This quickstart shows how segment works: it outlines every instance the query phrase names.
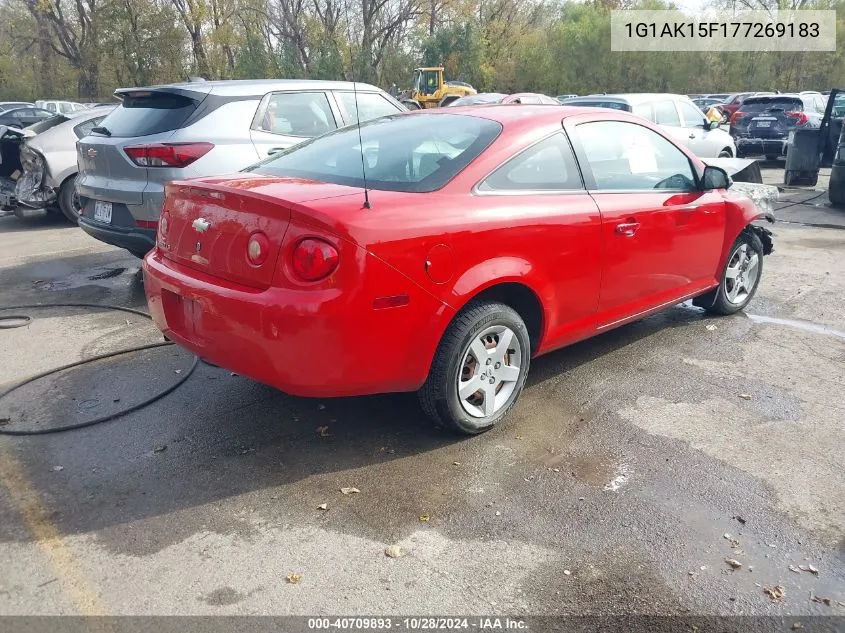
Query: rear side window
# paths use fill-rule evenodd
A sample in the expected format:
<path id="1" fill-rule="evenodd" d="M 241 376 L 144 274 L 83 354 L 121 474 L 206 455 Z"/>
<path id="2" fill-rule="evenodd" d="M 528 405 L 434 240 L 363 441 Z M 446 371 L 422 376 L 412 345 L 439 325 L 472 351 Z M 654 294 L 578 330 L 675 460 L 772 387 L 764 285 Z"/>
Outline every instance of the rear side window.
<path id="1" fill-rule="evenodd" d="M 570 145 L 562 133 L 557 134 L 536 144 L 523 151 L 498 168 L 479 185 L 478 191 L 559 191 L 584 189 Z"/>
<path id="2" fill-rule="evenodd" d="M 76 136 L 80 139 L 90 134 L 93 128 L 99 126 L 105 117 L 98 117 L 81 123 L 74 127 L 74 132 Z"/>
<path id="3" fill-rule="evenodd" d="M 111 136 L 122 138 L 151 135 L 179 129 L 196 109 L 198 102 L 182 95 L 164 92 L 147 92 L 124 95 L 120 106 L 106 116 L 100 125 L 109 131 Z"/>
<path id="4" fill-rule="evenodd" d="M 261 114 L 257 119 L 255 129 L 279 135 L 312 138 L 326 133 L 338 127 L 325 92 L 281 92 L 271 94 L 266 104 L 262 104 Z"/>
<path id="5" fill-rule="evenodd" d="M 336 92 L 336 94 L 348 114 L 350 122 L 358 122 L 360 112 L 360 122 L 366 121 L 400 112 L 399 108 L 390 102 L 381 95 L 376 93 L 361 92 L 357 93 L 357 110 L 356 107 L 356 98 L 354 92 Z"/>
<path id="6" fill-rule="evenodd" d="M 681 124 L 674 103 L 670 101 L 658 101 L 653 104 L 655 116 L 655 122 L 658 124 L 679 127 Z"/>
<path id="7" fill-rule="evenodd" d="M 349 126 L 276 154 L 247 170 L 274 176 L 307 179 L 362 188 L 364 170 L 368 187 L 378 190 L 409 192 L 430 192 L 441 188 L 491 144 L 501 131 L 500 123 L 477 117 L 445 114 L 419 114 L 410 116 L 398 115 L 376 119 L 357 126 Z"/>

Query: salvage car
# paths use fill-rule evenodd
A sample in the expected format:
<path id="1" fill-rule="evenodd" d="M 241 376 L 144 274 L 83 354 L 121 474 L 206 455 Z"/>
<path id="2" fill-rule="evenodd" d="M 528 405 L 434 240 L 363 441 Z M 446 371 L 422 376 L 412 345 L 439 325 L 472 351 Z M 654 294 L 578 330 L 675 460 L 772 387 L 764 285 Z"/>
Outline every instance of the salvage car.
<path id="1" fill-rule="evenodd" d="M 677 141 L 685 145 L 698 156 L 704 158 L 730 158 L 736 156 L 736 148 L 733 138 L 726 132 L 720 128 L 718 122 L 710 122 L 696 105 L 687 97 L 682 95 L 637 93 L 580 97 L 562 101 L 564 105 L 599 107 L 631 112 L 659 125 Z"/>
<path id="2" fill-rule="evenodd" d="M 170 180 L 230 172 L 245 168 L 259 159 L 350 123 L 404 111 L 405 107 L 380 89 L 366 84 L 329 81 L 287 80 L 247 80 L 239 81 L 209 81 L 117 90 L 114 94 L 122 103 L 78 143 L 79 176 L 76 189 L 86 202 L 80 214 L 79 226 L 93 237 L 142 257 L 155 243 L 156 228 L 164 196 L 164 184 Z"/>
<path id="3" fill-rule="evenodd" d="M 736 139 L 738 157 L 757 155 L 764 155 L 769 160 L 774 160 L 786 154 L 790 133 L 799 128 L 819 129 L 828 100 L 819 93 L 806 93 L 748 97 L 730 119 L 730 132 Z"/>
<path id="4" fill-rule="evenodd" d="M 58 115 L 41 124 L 40 128 L 28 128 L 20 148 L 20 158 L 21 176 L 16 180 L 15 195 L 17 205 L 27 209 L 57 209 L 71 222 L 76 224 L 82 203 L 74 188 L 78 169 L 76 144 L 79 139 L 85 136 L 104 119 L 114 106 L 76 111 L 69 116 Z"/>
<path id="5" fill-rule="evenodd" d="M 437 423 L 470 435 L 487 430 L 504 418 L 522 391 L 533 357 L 619 326 L 688 299 L 715 314 L 733 314 L 746 306 L 760 284 L 764 255 L 772 251 L 770 232 L 751 223 L 764 215 L 749 198 L 732 192 L 726 171 L 706 165 L 659 127 L 635 115 L 600 109 L 490 106 L 416 111 L 345 128 L 272 156 L 239 174 L 168 183 L 155 249 L 144 259 L 145 289 L 152 318 L 166 337 L 210 362 L 296 395 L 322 397 L 418 390 L 424 411 Z"/>

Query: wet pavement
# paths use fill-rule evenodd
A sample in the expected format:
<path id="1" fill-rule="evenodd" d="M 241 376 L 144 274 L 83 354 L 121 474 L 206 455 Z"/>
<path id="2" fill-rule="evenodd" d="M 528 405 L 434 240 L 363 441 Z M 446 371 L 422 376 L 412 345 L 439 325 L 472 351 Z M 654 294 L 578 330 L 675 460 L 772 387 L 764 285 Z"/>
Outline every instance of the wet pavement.
<path id="1" fill-rule="evenodd" d="M 321 400 L 297 399 L 201 362 L 180 388 L 147 407 L 102 425 L 58 434 L 0 440 L 0 614 L 318 614 L 845 614 L 845 406 L 845 232 L 799 224 L 778 224 L 760 290 L 745 315 L 713 319 L 687 304 L 533 361 L 527 389 L 505 426 L 468 440 L 435 431 L 418 410 L 413 394 Z M 0 305 L 80 302 L 145 308 L 137 260 L 49 217 L 0 220 Z M 119 356 L 45 377 L 0 399 L 0 429 L 48 429 L 77 423 L 133 406 L 176 383 L 191 369 L 191 356 L 172 346 Z M 55 307 L 8 311 L 33 317 L 28 327 L 0 331 L 0 387 L 82 358 L 161 341 L 159 333 L 141 316 L 106 310 Z M 798 223 L 816 211 L 813 206 L 789 206 Z M 386 558 L 384 549 L 399 544 L 405 556 Z M 776 601 L 763 591 L 779 586 L 785 595 Z"/>

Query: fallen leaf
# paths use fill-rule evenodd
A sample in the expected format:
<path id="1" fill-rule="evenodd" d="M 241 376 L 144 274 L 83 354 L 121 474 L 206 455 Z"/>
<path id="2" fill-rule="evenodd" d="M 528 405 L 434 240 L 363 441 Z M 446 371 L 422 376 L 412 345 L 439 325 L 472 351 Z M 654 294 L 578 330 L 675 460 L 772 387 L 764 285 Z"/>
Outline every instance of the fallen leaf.
<path id="1" fill-rule="evenodd" d="M 523 436 L 518 435 L 514 437 L 516 438 L 514 439 L 518 440 L 522 440 L 523 438 Z"/>
<path id="2" fill-rule="evenodd" d="M 737 395 L 739 396 L 739 397 L 746 400 L 750 400 L 752 398 L 751 394 L 743 393 Z"/>
<path id="3" fill-rule="evenodd" d="M 723 536 L 723 538 L 727 540 L 731 540 L 732 538 L 731 534 L 727 533 L 726 532 Z"/>
<path id="4" fill-rule="evenodd" d="M 732 518 L 737 521 L 741 524 L 746 524 L 746 519 L 738 515 L 734 516 Z"/>
<path id="5" fill-rule="evenodd" d="M 739 561 L 735 559 L 730 558 L 726 558 L 725 561 L 732 569 L 738 569 L 742 567 L 742 563 Z"/>
<path id="6" fill-rule="evenodd" d="M 400 546 L 396 545 L 391 545 L 385 549 L 385 555 L 390 558 L 398 558 L 404 556 L 405 554 L 404 550 Z"/>
<path id="7" fill-rule="evenodd" d="M 328 431 L 329 427 L 327 426 L 320 426 L 316 428 L 316 430 L 317 434 L 321 437 L 327 437 L 330 435 Z"/>
<path id="8" fill-rule="evenodd" d="M 803 625 L 799 622 L 794 622 L 791 627 L 792 630 L 796 630 L 804 628 L 803 627 Z"/>
<path id="9" fill-rule="evenodd" d="M 717 330 L 717 326 L 714 324 L 710 324 L 706 325 L 706 330 L 710 331 L 714 331 Z"/>
<path id="10" fill-rule="evenodd" d="M 182 370 L 180 369 L 178 369 L 173 371 L 175 372 L 173 373 L 177 374 L 181 374 L 182 372 Z"/>
<path id="11" fill-rule="evenodd" d="M 567 569 L 563 571 L 564 575 L 569 576 L 571 575 L 571 571 Z"/>
<path id="12" fill-rule="evenodd" d="M 694 578 L 698 576 L 699 574 L 699 572 L 693 571 L 689 571 L 688 574 L 690 577 Z"/>
<path id="13" fill-rule="evenodd" d="M 830 598 L 824 598 L 816 596 L 811 594 L 810 600 L 813 602 L 823 604 L 826 606 L 832 606 Z"/>
<path id="14" fill-rule="evenodd" d="M 702 571 L 706 570 L 707 568 L 707 567 L 703 565 L 698 568 Z"/>
<path id="15" fill-rule="evenodd" d="M 167 450 L 167 445 L 157 445 L 153 448 L 154 453 L 161 453 Z"/>
<path id="16" fill-rule="evenodd" d="M 501 516 L 501 512 L 497 510 L 495 513 L 495 516 Z"/>
<path id="17" fill-rule="evenodd" d="M 462 462 L 454 461 L 453 464 L 455 466 L 459 466 L 461 463 Z"/>
<path id="18" fill-rule="evenodd" d="M 345 495 L 355 494 L 360 493 L 360 490 L 354 487 L 342 487 L 340 490 L 341 493 Z"/>
<path id="19" fill-rule="evenodd" d="M 327 504 L 325 503 L 323 503 L 319 505 L 318 504 L 317 509 L 325 511 L 327 510 Z"/>
<path id="20" fill-rule="evenodd" d="M 763 592 L 767 595 L 774 601 L 779 601 L 784 597 L 785 591 L 783 587 L 779 585 L 769 586 L 763 587 Z"/>
<path id="21" fill-rule="evenodd" d="M 800 565 L 799 568 L 802 571 L 809 572 L 817 576 L 819 575 L 819 570 L 813 566 L 808 564 L 809 565 Z"/>
<path id="22" fill-rule="evenodd" d="M 301 580 L 301 576 L 295 573 L 291 573 L 287 575 L 286 579 L 289 584 L 298 584 Z"/>
<path id="23" fill-rule="evenodd" d="M 63 471 L 64 467 L 60 465 L 56 465 L 58 466 L 55 466 L 51 469 L 55 472 L 59 472 Z"/>
<path id="24" fill-rule="evenodd" d="M 427 514 L 422 514 L 417 518 L 422 522 L 429 522 L 430 520 L 430 516 Z"/>

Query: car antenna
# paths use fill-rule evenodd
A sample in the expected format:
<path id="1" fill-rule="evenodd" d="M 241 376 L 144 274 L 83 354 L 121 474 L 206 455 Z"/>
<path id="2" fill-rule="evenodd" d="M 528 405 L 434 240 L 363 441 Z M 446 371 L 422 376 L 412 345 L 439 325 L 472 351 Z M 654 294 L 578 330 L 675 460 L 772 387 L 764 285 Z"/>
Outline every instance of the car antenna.
<path id="1" fill-rule="evenodd" d="M 363 207 L 371 210 L 371 206 L 368 195 L 368 188 L 366 174 L 365 159 L 361 131 L 360 111 L 359 111 L 357 95 L 357 84 L 355 79 L 354 56 L 352 48 L 352 40 L 350 26 L 350 14 L 347 0 L 343 0 L 346 13 L 347 23 L 346 27 L 348 40 L 350 44 L 350 65 L 352 77 L 353 91 L 356 115 L 357 128 L 361 158 L 362 175 L 364 191 L 364 202 Z"/>

